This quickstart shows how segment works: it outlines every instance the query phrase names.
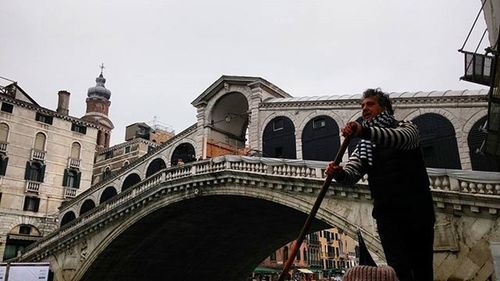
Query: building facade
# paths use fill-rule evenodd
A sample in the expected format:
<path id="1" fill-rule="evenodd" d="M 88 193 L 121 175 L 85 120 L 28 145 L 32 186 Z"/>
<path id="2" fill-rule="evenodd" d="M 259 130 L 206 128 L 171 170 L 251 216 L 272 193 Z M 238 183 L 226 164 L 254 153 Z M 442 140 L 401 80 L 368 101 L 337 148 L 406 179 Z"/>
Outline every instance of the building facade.
<path id="1" fill-rule="evenodd" d="M 358 264 L 358 258 L 356 254 L 357 245 L 357 241 L 348 236 L 341 230 L 336 227 L 312 233 L 306 236 L 298 252 L 291 269 L 296 278 L 308 280 L 320 280 L 343 274 L 345 270 Z M 258 265 L 257 271 L 264 271 L 263 268 L 268 268 L 277 273 L 281 272 L 284 265 L 288 259 L 291 250 L 295 241 L 292 241 L 277 250 Z M 267 275 L 271 275 L 270 280 L 274 280 L 272 274 Z"/>
<path id="2" fill-rule="evenodd" d="M 0 251 L 4 260 L 15 256 L 26 246 L 52 230 L 58 225 L 56 213 L 63 202 L 76 196 L 91 186 L 93 162 L 98 131 L 104 129 L 97 125 L 69 115 L 69 92 L 60 90 L 57 111 L 42 107 L 14 82 L 0 87 L 0 211 L 2 219 L 0 223 Z"/>

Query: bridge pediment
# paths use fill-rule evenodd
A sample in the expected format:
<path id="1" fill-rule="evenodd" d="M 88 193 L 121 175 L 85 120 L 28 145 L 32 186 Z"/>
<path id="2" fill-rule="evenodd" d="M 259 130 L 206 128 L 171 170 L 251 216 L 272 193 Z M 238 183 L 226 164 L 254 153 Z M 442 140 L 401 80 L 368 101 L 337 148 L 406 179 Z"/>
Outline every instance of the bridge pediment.
<path id="1" fill-rule="evenodd" d="M 225 88 L 228 89 L 231 85 L 240 86 L 250 86 L 251 88 L 259 86 L 267 90 L 270 95 L 274 97 L 281 98 L 291 97 L 290 95 L 275 85 L 269 82 L 262 78 L 258 77 L 236 76 L 229 76 L 223 75 L 216 81 L 211 85 L 191 103 L 193 106 L 198 107 L 209 102 L 219 91 Z"/>

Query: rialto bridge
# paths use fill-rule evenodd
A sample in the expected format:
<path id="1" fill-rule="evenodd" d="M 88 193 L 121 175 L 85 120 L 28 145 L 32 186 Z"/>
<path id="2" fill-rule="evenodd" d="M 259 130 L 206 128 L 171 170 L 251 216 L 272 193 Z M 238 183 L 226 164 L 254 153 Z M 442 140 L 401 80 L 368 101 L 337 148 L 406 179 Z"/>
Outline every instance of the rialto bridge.
<path id="1" fill-rule="evenodd" d="M 204 280 L 244 280 L 256 265 L 276 249 L 295 238 L 314 202 L 323 180 L 326 160 L 332 159 L 340 143 L 339 128 L 349 121 L 360 119 L 359 94 L 351 95 L 295 98 L 264 79 L 252 77 L 222 76 L 192 102 L 197 109 L 197 122 L 162 145 L 61 206 L 59 216 L 60 228 L 26 249 L 18 259 L 24 261 L 49 261 L 56 280 L 151 280 L 155 279 Z M 397 118 L 413 120 L 420 127 L 422 148 L 429 171 L 438 220 L 435 230 L 435 276 L 437 280 L 485 280 L 493 274 L 493 260 L 489 245 L 500 240 L 498 217 L 500 189 L 500 174 L 491 171 L 499 170 L 495 162 L 479 152 L 484 136 L 483 127 L 487 111 L 486 91 L 466 91 L 391 93 Z M 362 230 L 369 249 L 380 261 L 384 258 L 371 214 L 371 200 L 365 179 L 352 188 L 333 183 L 319 211 L 312 231 L 337 226 L 353 237 L 358 228 Z M 173 166 L 180 158 L 187 164 Z"/>

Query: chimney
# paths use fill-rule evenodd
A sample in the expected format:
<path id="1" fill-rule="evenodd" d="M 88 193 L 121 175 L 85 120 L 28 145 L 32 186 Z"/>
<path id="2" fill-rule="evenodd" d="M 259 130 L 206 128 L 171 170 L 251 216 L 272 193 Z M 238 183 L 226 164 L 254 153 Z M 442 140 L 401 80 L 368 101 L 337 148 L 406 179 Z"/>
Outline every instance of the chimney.
<path id="1" fill-rule="evenodd" d="M 58 98 L 58 103 L 57 112 L 62 115 L 68 115 L 69 111 L 69 101 L 70 93 L 64 90 L 62 90 L 58 92 L 59 100 Z"/>

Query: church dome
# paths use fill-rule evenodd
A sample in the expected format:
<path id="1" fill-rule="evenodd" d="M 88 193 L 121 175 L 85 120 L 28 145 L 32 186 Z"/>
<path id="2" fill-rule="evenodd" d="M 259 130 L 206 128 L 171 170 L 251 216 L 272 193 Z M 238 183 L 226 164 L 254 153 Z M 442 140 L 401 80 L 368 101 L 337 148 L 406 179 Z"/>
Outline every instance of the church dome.
<path id="1" fill-rule="evenodd" d="M 102 71 L 99 76 L 99 77 L 96 78 L 96 86 L 88 88 L 88 97 L 90 98 L 94 97 L 103 98 L 107 100 L 109 100 L 111 95 L 111 91 L 110 90 L 105 88 L 105 84 L 106 80 L 103 76 Z"/>

